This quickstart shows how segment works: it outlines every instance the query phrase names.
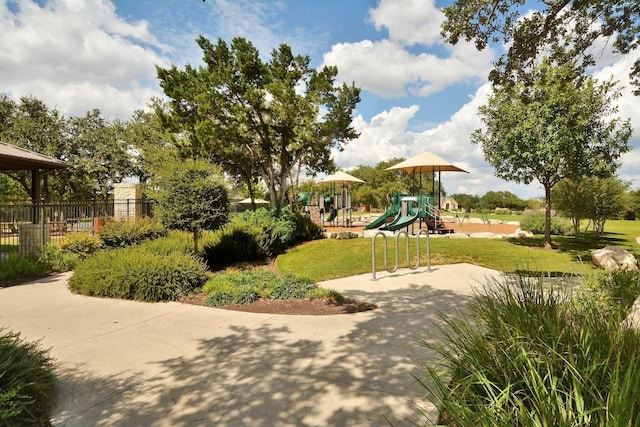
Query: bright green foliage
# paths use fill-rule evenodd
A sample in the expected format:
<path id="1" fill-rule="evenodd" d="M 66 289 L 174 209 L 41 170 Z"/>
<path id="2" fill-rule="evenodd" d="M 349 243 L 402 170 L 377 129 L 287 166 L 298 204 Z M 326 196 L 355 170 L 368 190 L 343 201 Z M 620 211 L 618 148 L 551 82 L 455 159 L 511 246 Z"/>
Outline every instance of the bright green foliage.
<path id="1" fill-rule="evenodd" d="M 442 33 L 448 42 L 455 44 L 460 40 L 474 41 L 480 51 L 492 43 L 503 43 L 509 46 L 508 51 L 496 63 L 490 77 L 494 83 L 503 84 L 513 78 L 522 78 L 541 54 L 549 55 L 556 64 L 573 58 L 581 60 L 580 67 L 581 72 L 594 63 L 596 54 L 602 53 L 599 47 L 603 39 L 608 40 L 615 53 L 635 55 L 640 44 L 640 9 L 637 0 L 610 0 L 592 1 L 570 0 L 559 1 L 539 0 L 528 2 L 521 0 L 456 0 L 449 6 L 444 8 L 445 20 Z M 632 80 L 636 86 L 640 85 L 640 59 L 636 59 L 631 71 Z"/>
<path id="2" fill-rule="evenodd" d="M 209 244 L 203 245 L 204 250 L 204 258 L 211 269 L 219 268 L 237 263 L 259 261 L 266 259 L 267 255 L 258 242 L 261 231 L 258 227 L 252 226 L 248 228 L 239 226 L 232 225 L 217 233 L 217 239 L 211 241 Z"/>
<path id="3" fill-rule="evenodd" d="M 635 217 L 638 218 L 640 217 L 640 190 L 629 191 L 629 197 L 630 209 L 635 213 Z"/>
<path id="4" fill-rule="evenodd" d="M 529 231 L 535 234 L 544 234 L 546 223 L 545 215 L 543 211 L 536 211 L 532 212 L 529 212 L 524 215 L 520 222 L 520 228 L 523 230 Z M 551 217 L 550 230 L 551 235 L 557 235 L 564 236 L 569 235 L 572 231 L 572 227 L 568 219 L 556 216 Z"/>
<path id="5" fill-rule="evenodd" d="M 323 297 L 331 293 L 324 293 L 319 291 L 319 287 L 311 280 L 293 275 L 280 276 L 265 270 L 242 271 L 218 273 L 207 282 L 203 289 L 207 296 L 205 303 L 212 306 L 222 306 L 232 304 L 245 304 L 253 302 L 261 298 L 286 299 L 294 299 L 312 296 L 317 297 Z M 340 295 L 335 298 L 340 301 Z"/>
<path id="6" fill-rule="evenodd" d="M 590 276 L 585 280 L 590 293 L 579 299 L 582 304 L 595 304 L 598 308 L 604 312 L 614 312 L 621 317 L 626 317 L 631 307 L 640 294 L 640 271 L 624 271 L 622 270 L 606 271 L 598 270 L 595 275 Z"/>
<path id="7" fill-rule="evenodd" d="M 233 217 L 231 222 L 219 235 L 219 240 L 213 241 L 205 246 L 205 258 L 211 267 L 242 262 L 249 262 L 274 257 L 301 242 L 322 238 L 322 230 L 308 218 L 288 209 L 284 209 L 279 213 L 271 209 L 261 208 L 250 211 L 246 211 Z"/>
<path id="8" fill-rule="evenodd" d="M 481 202 L 484 209 L 493 210 L 496 208 L 506 208 L 510 210 L 523 210 L 527 207 L 527 203 L 511 192 L 505 191 L 489 191 L 481 197 Z"/>
<path id="9" fill-rule="evenodd" d="M 93 110 L 80 117 L 66 118 L 56 110 L 48 107 L 43 101 L 33 97 L 22 97 L 17 103 L 4 94 L 0 94 L 0 140 L 63 160 L 68 164 L 69 168 L 52 172 L 42 184 L 42 197 L 47 200 L 75 199 L 86 200 L 96 197 L 106 200 L 111 184 L 120 182 L 127 176 L 134 172 L 131 157 L 128 151 L 132 146 L 125 138 L 123 123 L 117 120 L 109 121 L 103 117 L 99 110 Z M 29 197 L 31 193 L 31 173 L 27 171 L 4 171 L 22 187 L 22 197 Z"/>
<path id="10" fill-rule="evenodd" d="M 451 196 L 457 201 L 460 208 L 468 212 L 474 210 L 480 209 L 480 197 L 475 195 L 456 193 Z"/>
<path id="11" fill-rule="evenodd" d="M 513 86 L 496 87 L 486 106 L 480 107 L 480 114 L 486 129 L 475 130 L 471 141 L 482 145 L 484 157 L 495 169 L 495 176 L 511 181 L 528 184 L 535 180 L 543 186 L 545 193 L 547 222 L 550 226 L 551 190 L 562 178 L 576 178 L 585 175 L 605 177 L 612 175 L 619 165 L 621 155 L 629 150 L 628 141 L 632 132 L 629 121 L 616 118 L 617 108 L 614 101 L 620 96 L 611 82 L 599 84 L 594 78 L 579 76 L 571 63 L 558 67 L 552 66 L 546 59 L 531 74 L 531 83 L 519 81 Z M 545 245 L 550 246 L 550 233 L 545 230 Z"/>
<path id="12" fill-rule="evenodd" d="M 124 138 L 132 148 L 132 175 L 138 177 L 141 187 L 145 194 L 151 193 L 165 175 L 173 173 L 173 167 L 180 159 L 178 148 L 164 130 L 160 118 L 154 110 L 161 110 L 167 107 L 160 101 L 154 98 L 148 107 L 154 111 L 136 110 L 130 120 L 125 123 Z"/>
<path id="13" fill-rule="evenodd" d="M 44 247 L 44 249 L 38 259 L 39 263 L 45 266 L 47 271 L 56 272 L 63 272 L 73 270 L 81 258 L 75 253 L 64 251 L 55 243 L 50 243 Z"/>
<path id="14" fill-rule="evenodd" d="M 389 167 L 401 162 L 405 158 L 394 158 L 389 160 L 379 162 L 375 167 L 367 166 L 360 166 L 350 171 L 350 174 L 365 181 L 365 183 L 355 186 L 352 193 L 352 203 L 369 204 L 378 208 L 384 208 L 390 205 L 392 195 L 399 192 L 404 193 L 415 192 L 432 193 L 433 190 L 438 191 L 438 181 L 433 186 L 432 175 L 428 174 L 423 174 L 421 183 L 423 187 L 420 187 L 420 177 L 416 176 L 415 178 L 403 171 L 390 171 L 385 169 Z M 325 191 L 325 195 L 330 195 L 329 191 Z M 329 189 L 328 184 L 324 188 Z M 444 195 L 444 187 L 441 188 Z"/>
<path id="15" fill-rule="evenodd" d="M 222 166 L 227 173 L 234 177 L 240 177 L 252 193 L 258 176 L 266 183 L 270 196 L 271 205 L 278 210 L 283 207 L 289 180 L 294 168 L 304 166 L 311 172 L 326 171 L 334 167 L 329 155 L 332 148 L 339 148 L 358 135 L 351 125 L 353 111 L 359 99 L 359 88 L 344 84 L 340 87 L 333 87 L 338 68 L 326 66 L 319 70 L 309 67 L 310 57 L 293 54 L 290 47 L 284 44 L 273 50 L 269 61 L 265 62 L 251 42 L 243 38 L 234 38 L 230 44 L 220 39 L 214 44 L 202 36 L 196 40 L 203 52 L 204 66 L 196 68 L 188 64 L 183 71 L 175 67 L 157 70 L 161 87 L 171 102 L 171 114 L 163 115 L 166 127 L 175 132 L 190 156 L 203 156 Z"/>
<path id="16" fill-rule="evenodd" d="M 623 217 L 629 207 L 629 199 L 627 195 L 629 184 L 615 177 L 605 178 L 587 176 L 572 180 L 567 179 L 560 181 L 553 191 L 554 204 L 558 210 L 568 217 L 572 218 L 575 236 L 579 234 L 580 220 L 585 219 L 591 220 L 598 235 L 602 236 L 604 232 L 604 225 L 607 219 L 614 219 Z"/>
<path id="17" fill-rule="evenodd" d="M 131 246 L 142 242 L 146 240 L 153 239 L 166 235 L 166 231 L 161 221 L 157 218 L 141 217 L 131 221 L 124 219 L 116 220 L 108 219 L 103 226 L 100 232 L 100 238 L 102 245 L 108 248 Z M 86 243 L 91 246 L 91 241 Z"/>
<path id="18" fill-rule="evenodd" d="M 55 395 L 55 381 L 53 361 L 46 350 L 41 349 L 38 343 L 32 343 L 21 339 L 19 334 L 6 331 L 0 328 L 0 426 L 49 426 L 51 413 L 53 408 Z"/>
<path id="19" fill-rule="evenodd" d="M 132 160 L 128 150 L 130 146 L 125 139 L 125 124 L 118 120 L 109 122 L 97 108 L 80 117 L 71 117 L 68 122 L 69 141 L 65 147 L 66 151 L 64 158 L 71 166 L 71 178 L 68 184 L 68 190 L 75 199 L 89 200 L 94 195 L 104 200 L 108 200 L 108 193 L 113 183 L 119 183 L 134 172 Z"/>
<path id="20" fill-rule="evenodd" d="M 623 313 L 619 311 L 604 314 L 600 308 L 590 304 L 575 304 L 565 292 L 554 290 L 541 280 L 527 280 L 521 277 L 512 277 L 499 282 L 490 282 L 471 304 L 469 312 L 443 317 L 442 340 L 423 341 L 424 345 L 442 358 L 441 365 L 428 360 L 421 381 L 440 409 L 439 424 L 461 426 L 572 426 L 637 425 L 640 420 L 640 395 L 637 390 L 640 377 L 640 333 L 620 327 Z"/>
<path id="21" fill-rule="evenodd" d="M 47 271 L 47 266 L 39 261 L 39 260 L 33 257 L 23 255 L 17 252 L 10 252 L 8 256 L 8 260 L 3 260 L 0 264 L 0 280 L 4 280 L 31 276 L 44 273 Z"/>
<path id="22" fill-rule="evenodd" d="M 68 233 L 60 240 L 56 241 L 56 245 L 59 246 L 62 251 L 76 254 L 81 259 L 85 258 L 102 248 L 102 242 L 100 237 L 86 232 L 75 232 L 73 233 Z M 149 228 L 153 229 L 154 227 L 152 222 L 145 219 L 143 223 L 133 224 L 142 229 Z M 113 225 L 109 224 L 108 227 Z"/>
<path id="23" fill-rule="evenodd" d="M 72 292 L 90 296 L 99 296 L 153 302 L 175 300 L 202 286 L 206 280 L 206 266 L 198 259 L 188 254 L 172 251 L 158 250 L 159 245 L 141 245 L 99 252 L 79 263 L 68 283 L 69 288 Z"/>
<path id="24" fill-rule="evenodd" d="M 188 161 L 184 163 L 169 176 L 162 180 L 159 201 L 160 215 L 164 224 L 167 228 L 191 232 L 194 237 L 194 254 L 198 254 L 198 240 L 203 230 L 217 230 L 227 223 L 229 214 L 228 196 L 226 187 L 212 167 L 206 163 L 195 161 Z"/>

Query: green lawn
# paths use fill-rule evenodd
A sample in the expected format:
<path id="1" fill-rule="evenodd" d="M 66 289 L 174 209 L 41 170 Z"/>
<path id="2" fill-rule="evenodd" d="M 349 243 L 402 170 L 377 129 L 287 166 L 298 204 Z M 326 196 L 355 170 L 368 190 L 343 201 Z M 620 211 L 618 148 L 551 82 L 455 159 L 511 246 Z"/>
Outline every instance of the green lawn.
<path id="1" fill-rule="evenodd" d="M 586 235 L 578 239 L 571 237 L 553 237 L 555 250 L 542 249 L 542 237 L 513 240 L 491 239 L 459 239 L 431 238 L 431 265 L 465 262 L 507 272 L 520 272 L 533 274 L 558 275 L 583 275 L 594 271 L 591 261 L 591 250 L 609 245 L 619 245 L 638 253 L 640 248 L 635 240 L 640 234 L 640 221 L 607 221 L 605 237 L 601 240 L 591 235 Z M 366 238 L 346 240 L 327 239 L 305 243 L 278 257 L 276 261 L 279 271 L 283 273 L 297 273 L 318 281 L 364 273 L 371 273 L 371 238 Z M 378 238 L 376 244 L 378 257 L 377 270 L 384 270 L 382 259 L 383 240 Z M 389 241 L 389 260 L 390 268 L 395 262 L 395 255 L 393 244 Z M 401 242 L 400 251 L 400 267 L 406 267 L 406 255 Z M 415 253 L 415 241 L 411 240 L 411 252 Z M 422 243 L 423 257 L 426 244 Z"/>

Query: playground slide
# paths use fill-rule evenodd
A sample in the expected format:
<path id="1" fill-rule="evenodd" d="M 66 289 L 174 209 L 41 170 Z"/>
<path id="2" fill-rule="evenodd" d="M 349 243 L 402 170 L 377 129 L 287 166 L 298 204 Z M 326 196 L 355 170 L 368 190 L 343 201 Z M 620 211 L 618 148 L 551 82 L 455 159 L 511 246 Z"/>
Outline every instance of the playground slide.
<path id="1" fill-rule="evenodd" d="M 336 208 L 332 208 L 330 211 L 329 216 L 325 221 L 327 222 L 331 222 L 336 218 L 337 214 L 337 210 Z"/>
<path id="2" fill-rule="evenodd" d="M 419 218 L 419 214 L 417 212 L 415 215 L 405 216 L 400 216 L 396 218 L 393 222 L 384 227 L 381 227 L 380 230 L 389 231 L 395 231 L 409 226 Z"/>
<path id="3" fill-rule="evenodd" d="M 399 208 L 394 206 L 382 215 L 372 222 L 364 228 L 368 230 L 377 228 L 386 223 L 387 219 L 393 216 L 396 216 L 398 212 Z"/>

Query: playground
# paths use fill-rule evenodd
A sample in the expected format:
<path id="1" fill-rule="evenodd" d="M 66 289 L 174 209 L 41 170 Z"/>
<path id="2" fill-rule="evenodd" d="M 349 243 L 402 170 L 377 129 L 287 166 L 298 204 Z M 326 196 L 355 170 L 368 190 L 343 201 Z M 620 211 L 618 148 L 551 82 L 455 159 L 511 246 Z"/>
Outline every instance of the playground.
<path id="1" fill-rule="evenodd" d="M 391 172 L 404 171 L 412 180 L 411 191 L 397 191 L 387 196 L 388 204 L 386 210 L 379 216 L 370 218 L 364 225 L 361 220 L 354 224 L 353 212 L 349 190 L 350 185 L 364 183 L 364 181 L 343 171 L 325 177 L 319 184 L 330 184 L 329 194 L 306 192 L 301 193 L 298 200 L 302 204 L 304 212 L 318 225 L 328 230 L 363 225 L 365 230 L 395 231 L 404 230 L 414 234 L 424 229 L 433 234 L 451 233 L 454 229 L 446 227 L 441 215 L 442 199 L 441 172 L 468 172 L 429 152 L 425 152 L 384 169 Z M 422 178 L 424 174 L 430 174 L 432 186 L 431 191 L 423 189 Z M 438 188 L 435 187 L 437 172 Z"/>

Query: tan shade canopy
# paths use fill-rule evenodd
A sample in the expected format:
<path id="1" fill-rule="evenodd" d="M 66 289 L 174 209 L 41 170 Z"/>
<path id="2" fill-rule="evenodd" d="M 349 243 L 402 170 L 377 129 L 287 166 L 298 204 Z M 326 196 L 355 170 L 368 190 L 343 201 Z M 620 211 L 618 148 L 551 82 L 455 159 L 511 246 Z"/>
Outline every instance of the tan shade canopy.
<path id="1" fill-rule="evenodd" d="M 335 173 L 326 177 L 319 182 L 324 183 L 364 183 L 364 181 L 351 175 L 343 171 L 339 171 Z"/>
<path id="2" fill-rule="evenodd" d="M 424 152 L 399 163 L 393 166 L 387 168 L 384 170 L 402 170 L 410 174 L 417 174 L 439 172 L 468 172 L 456 166 L 434 154 L 429 152 Z"/>
<path id="3" fill-rule="evenodd" d="M 63 169 L 68 167 L 65 162 L 49 156 L 43 155 L 27 149 L 9 144 L 0 142 L 0 170 L 22 170 L 45 169 Z"/>

